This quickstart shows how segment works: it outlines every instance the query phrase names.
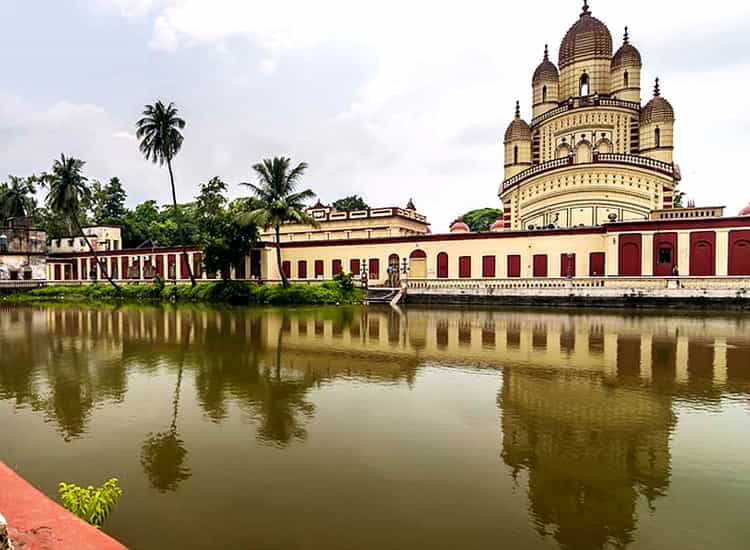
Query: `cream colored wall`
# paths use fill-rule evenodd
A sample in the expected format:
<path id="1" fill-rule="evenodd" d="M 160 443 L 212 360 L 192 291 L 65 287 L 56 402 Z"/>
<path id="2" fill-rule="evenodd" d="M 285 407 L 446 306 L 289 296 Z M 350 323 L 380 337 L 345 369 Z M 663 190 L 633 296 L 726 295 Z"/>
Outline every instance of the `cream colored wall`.
<path id="1" fill-rule="evenodd" d="M 556 81 L 544 81 L 535 86 L 532 87 L 533 96 L 532 99 L 533 110 L 532 117 L 534 118 L 558 106 L 559 96 L 559 83 Z M 546 101 L 543 100 L 543 87 L 547 87 Z"/>
<path id="2" fill-rule="evenodd" d="M 611 71 L 611 81 L 612 95 L 618 99 L 641 103 L 641 69 L 637 67 L 621 67 Z M 628 86 L 625 86 L 624 75 L 627 70 L 628 76 Z"/>
<path id="3" fill-rule="evenodd" d="M 576 144 L 583 140 L 592 141 L 592 135 L 595 135 L 597 144 L 603 137 L 613 144 L 613 152 L 622 153 L 630 153 L 630 129 L 631 121 L 637 118 L 637 114 L 627 109 L 604 107 L 593 107 L 576 109 L 550 118 L 539 124 L 538 129 L 540 136 L 540 162 L 545 162 L 557 158 L 556 152 L 563 143 Z"/>
<path id="4" fill-rule="evenodd" d="M 641 125 L 640 130 L 640 154 L 644 156 L 665 162 L 672 163 L 673 159 L 674 135 L 674 124 L 670 122 L 661 122 Z M 657 149 L 655 133 L 656 128 L 659 128 L 661 132 L 660 141 L 660 147 Z"/>
<path id="5" fill-rule="evenodd" d="M 614 212 L 620 221 L 629 220 L 648 219 L 651 211 L 662 207 L 665 187 L 672 188 L 673 183 L 670 177 L 635 167 L 626 167 L 604 163 L 569 166 L 532 177 L 501 195 L 502 203 L 511 207 L 510 229 L 526 229 L 529 224 L 544 225 L 555 223 L 555 217 L 559 214 L 558 225 L 565 227 L 583 225 L 597 225 L 605 222 L 609 213 Z"/>
<path id="6" fill-rule="evenodd" d="M 289 224 L 281 227 L 281 242 L 314 240 L 329 240 L 392 237 L 416 234 L 425 234 L 428 230 L 428 224 L 398 216 L 386 216 L 359 219 L 321 222 L 319 228 L 300 224 Z M 275 233 L 271 230 L 261 232 L 261 240 L 268 242 L 275 242 Z"/>
<path id="7" fill-rule="evenodd" d="M 589 77 L 589 95 L 610 93 L 611 87 L 611 61 L 607 59 L 594 59 L 590 60 L 578 61 L 560 70 L 560 89 L 559 93 L 560 99 L 564 101 L 570 97 L 577 97 L 581 95 L 579 90 L 580 78 L 585 72 Z"/>
<path id="8" fill-rule="evenodd" d="M 313 244 L 303 248 L 282 247 L 282 259 L 291 262 L 292 278 L 297 278 L 297 262 L 306 259 L 308 278 L 314 279 L 314 260 L 324 260 L 324 279 L 332 278 L 332 260 L 337 259 L 343 260 L 343 269 L 348 272 L 350 259 L 363 259 L 378 258 L 380 262 L 380 275 L 378 281 L 383 282 L 387 277 L 386 269 L 389 255 L 396 253 L 400 259 L 409 257 L 414 250 L 423 250 L 427 256 L 427 278 L 437 278 L 437 255 L 442 252 L 448 253 L 449 278 L 459 278 L 459 256 L 468 256 L 472 258 L 471 278 L 482 278 L 482 260 L 484 256 L 494 256 L 496 260 L 496 278 L 507 277 L 507 255 L 521 255 L 521 277 L 533 277 L 533 255 L 547 253 L 549 277 L 560 276 L 561 254 L 570 252 L 576 254 L 577 270 L 580 275 L 589 275 L 589 252 L 605 252 L 604 236 L 600 234 L 562 235 L 521 235 L 516 238 L 480 238 L 457 240 L 447 238 L 443 241 L 434 241 L 407 243 L 362 244 L 341 246 L 317 246 Z M 269 266 L 270 279 L 280 279 L 274 256 L 273 264 Z"/>
<path id="9" fill-rule="evenodd" d="M 532 162 L 532 150 L 531 141 L 520 140 L 506 142 L 504 146 L 505 150 L 505 163 L 504 178 L 506 179 L 514 175 L 523 171 L 531 166 Z M 518 163 L 514 164 L 514 148 L 518 146 Z"/>

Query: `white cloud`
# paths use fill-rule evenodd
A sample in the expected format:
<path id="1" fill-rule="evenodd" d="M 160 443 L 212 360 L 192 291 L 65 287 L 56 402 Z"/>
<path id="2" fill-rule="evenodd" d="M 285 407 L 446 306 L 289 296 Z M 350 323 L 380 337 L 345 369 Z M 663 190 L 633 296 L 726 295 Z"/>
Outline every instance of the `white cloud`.
<path id="1" fill-rule="evenodd" d="M 113 8 L 119 11 L 123 16 L 130 17 L 136 17 L 145 15 L 155 8 L 158 3 L 161 3 L 157 0 L 97 0 L 100 5 L 104 7 Z"/>

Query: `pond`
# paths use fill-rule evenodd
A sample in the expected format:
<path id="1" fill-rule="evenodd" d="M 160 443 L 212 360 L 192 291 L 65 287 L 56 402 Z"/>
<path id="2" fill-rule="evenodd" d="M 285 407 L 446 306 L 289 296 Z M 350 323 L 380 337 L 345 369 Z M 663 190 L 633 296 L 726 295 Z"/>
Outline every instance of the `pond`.
<path id="1" fill-rule="evenodd" d="M 750 535 L 750 317 L 740 315 L 547 310 L 318 308 L 290 309 L 28 306 L 0 306 L 0 459 L 52 498 L 60 480 L 89 486 L 117 475 L 125 494 L 104 530 L 134 549 L 341 549 L 428 548 L 601 549 L 745 549 Z"/>

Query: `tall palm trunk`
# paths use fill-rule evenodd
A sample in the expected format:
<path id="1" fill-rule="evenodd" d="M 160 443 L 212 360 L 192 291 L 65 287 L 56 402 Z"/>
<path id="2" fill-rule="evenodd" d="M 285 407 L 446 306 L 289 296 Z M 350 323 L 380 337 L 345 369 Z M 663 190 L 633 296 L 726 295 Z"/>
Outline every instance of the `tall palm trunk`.
<path id="1" fill-rule="evenodd" d="M 289 284 L 288 280 L 285 273 L 283 269 L 281 256 L 280 237 L 280 226 L 276 225 L 275 228 L 276 252 L 277 262 L 278 269 L 282 280 L 282 284 L 284 288 L 288 288 Z"/>
<path id="2" fill-rule="evenodd" d="M 175 221 L 178 225 L 178 231 L 180 243 L 182 251 L 182 255 L 184 263 L 187 267 L 188 273 L 193 287 L 196 286 L 196 282 L 188 257 L 185 242 L 184 229 L 177 203 L 174 179 L 171 164 L 171 160 L 168 156 L 167 161 L 168 169 L 170 177 L 171 187 L 173 202 Z"/>
<path id="3" fill-rule="evenodd" d="M 111 277 L 104 261 L 98 256 L 96 251 L 84 231 L 76 215 L 74 218 L 74 223 L 77 229 L 84 239 L 97 264 L 98 264 L 101 270 L 110 284 L 115 288 L 119 294 L 121 290 L 120 288 Z"/>

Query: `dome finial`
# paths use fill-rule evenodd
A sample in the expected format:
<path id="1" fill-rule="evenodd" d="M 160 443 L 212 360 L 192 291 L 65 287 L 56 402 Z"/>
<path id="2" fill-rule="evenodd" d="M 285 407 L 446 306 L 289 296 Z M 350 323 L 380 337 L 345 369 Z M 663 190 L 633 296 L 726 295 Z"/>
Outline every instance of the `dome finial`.
<path id="1" fill-rule="evenodd" d="M 520 119 L 520 103 L 517 99 L 516 103 L 515 112 L 515 117 L 516 119 Z"/>
<path id="2" fill-rule="evenodd" d="M 545 44 L 544 53 L 544 61 L 548 61 L 549 59 L 549 57 L 548 44 Z"/>
<path id="3" fill-rule="evenodd" d="M 624 44 L 629 44 L 629 31 L 628 26 L 625 26 L 624 39 Z"/>
<path id="4" fill-rule="evenodd" d="M 657 77 L 655 80 L 654 92 L 654 96 L 656 97 L 660 96 L 660 79 Z"/>
<path id="5" fill-rule="evenodd" d="M 584 3 L 582 11 L 581 16 L 582 17 L 586 15 L 590 15 L 590 9 L 588 4 L 588 0 L 584 0 Z"/>

